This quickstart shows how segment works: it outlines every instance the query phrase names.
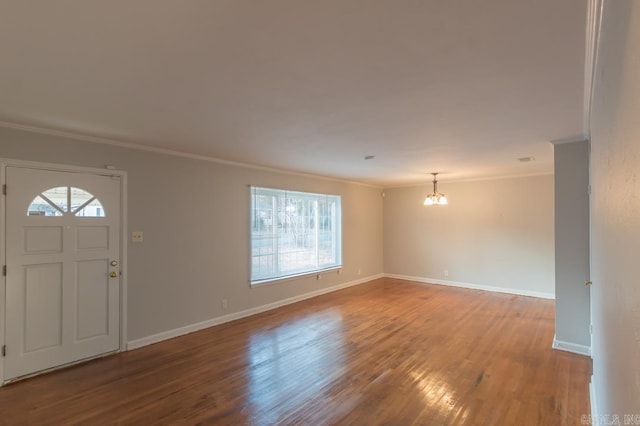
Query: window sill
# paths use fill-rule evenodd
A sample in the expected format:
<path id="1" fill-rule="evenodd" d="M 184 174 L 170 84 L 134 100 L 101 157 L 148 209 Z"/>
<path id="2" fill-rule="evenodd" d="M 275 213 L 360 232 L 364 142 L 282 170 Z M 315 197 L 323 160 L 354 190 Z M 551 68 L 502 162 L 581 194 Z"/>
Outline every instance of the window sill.
<path id="1" fill-rule="evenodd" d="M 267 285 L 276 284 L 288 281 L 309 277 L 322 275 L 330 272 L 337 271 L 339 275 L 342 269 L 342 265 L 340 265 L 324 269 L 308 272 L 270 279 L 261 280 L 255 281 L 251 281 L 250 284 L 251 287 L 258 287 Z"/>

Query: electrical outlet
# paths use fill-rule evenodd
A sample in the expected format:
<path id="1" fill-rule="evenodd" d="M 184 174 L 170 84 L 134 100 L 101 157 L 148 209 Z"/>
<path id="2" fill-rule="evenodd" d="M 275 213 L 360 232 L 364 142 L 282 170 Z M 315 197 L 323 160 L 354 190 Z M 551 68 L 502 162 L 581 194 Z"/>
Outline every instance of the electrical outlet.
<path id="1" fill-rule="evenodd" d="M 228 301 L 227 299 L 223 299 L 222 302 L 222 309 L 227 309 L 228 305 Z"/>
<path id="2" fill-rule="evenodd" d="M 448 270 L 444 270 L 443 273 L 445 277 L 448 277 L 449 276 L 449 272 Z"/>
<path id="3" fill-rule="evenodd" d="M 361 274 L 361 269 L 358 269 L 357 271 L 357 275 L 360 276 Z"/>
<path id="4" fill-rule="evenodd" d="M 134 243 L 139 243 L 143 242 L 143 232 L 141 231 L 133 231 L 131 234 L 131 241 Z"/>

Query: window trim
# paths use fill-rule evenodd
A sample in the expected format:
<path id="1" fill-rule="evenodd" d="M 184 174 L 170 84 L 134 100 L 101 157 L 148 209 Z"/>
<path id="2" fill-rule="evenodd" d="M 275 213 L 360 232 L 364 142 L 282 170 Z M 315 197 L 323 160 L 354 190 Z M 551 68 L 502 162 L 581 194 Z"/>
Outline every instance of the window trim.
<path id="1" fill-rule="evenodd" d="M 342 264 L 338 266 L 332 266 L 332 267 L 314 271 L 295 274 L 262 280 L 250 281 L 249 282 L 252 287 L 256 286 L 260 286 L 279 283 L 304 278 L 309 278 L 314 276 L 323 275 L 335 271 L 341 271 L 343 268 Z"/>
<path id="2" fill-rule="evenodd" d="M 342 219 L 342 196 L 338 194 L 320 193 L 297 190 L 256 185 L 249 185 L 249 246 L 248 267 L 249 265 L 249 283 L 251 287 L 255 287 L 283 282 L 325 274 L 334 271 L 340 272 L 343 268 L 342 243 L 343 238 Z M 254 214 L 254 190 L 272 191 L 279 194 L 287 192 L 303 196 L 312 196 L 316 200 L 320 197 L 334 197 L 338 199 L 338 206 L 337 219 L 335 235 L 339 240 L 338 246 L 334 249 L 337 258 L 336 263 L 329 266 L 307 271 L 299 272 L 267 278 L 254 280 L 252 279 L 253 271 L 253 236 Z"/>

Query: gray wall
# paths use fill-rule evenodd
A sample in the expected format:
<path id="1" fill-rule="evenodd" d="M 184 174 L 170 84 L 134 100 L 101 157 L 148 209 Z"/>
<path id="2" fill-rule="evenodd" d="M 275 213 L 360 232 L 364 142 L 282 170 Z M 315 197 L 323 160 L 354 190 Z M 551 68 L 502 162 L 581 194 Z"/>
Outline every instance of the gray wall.
<path id="1" fill-rule="evenodd" d="M 590 346 L 590 306 L 589 289 L 584 283 L 589 277 L 589 147 L 587 141 L 554 145 L 555 207 L 555 275 L 556 303 L 556 340 L 572 344 L 578 344 L 586 347 Z"/>
<path id="2" fill-rule="evenodd" d="M 553 175 L 543 176 L 448 183 L 445 178 L 438 183 L 439 190 L 447 195 L 449 206 L 423 206 L 423 200 L 432 189 L 430 182 L 423 186 L 386 189 L 384 201 L 384 273 L 408 276 L 434 281 L 445 281 L 553 297 L 554 289 L 554 220 Z"/>
<path id="3" fill-rule="evenodd" d="M 128 245 L 128 337 L 130 341 L 319 290 L 382 273 L 382 199 L 380 189 L 330 180 L 319 179 L 190 159 L 9 129 L 0 128 L 0 157 L 102 168 L 108 163 L 128 172 L 128 231 L 144 231 L 144 243 Z M 318 282 L 314 277 L 295 279 L 254 288 L 249 287 L 249 184 L 342 195 L 343 227 L 343 274 L 328 273 Z M 228 299 L 228 309 L 222 310 L 222 299 Z"/>
<path id="4" fill-rule="evenodd" d="M 597 409 L 600 414 L 618 414 L 622 423 L 624 414 L 640 414 L 640 148 L 640 2 L 633 0 L 605 1 L 601 44 L 596 75 L 593 109 L 591 120 L 591 182 L 592 186 L 591 235 L 592 255 L 591 259 L 593 339 L 593 381 L 596 392 Z"/>

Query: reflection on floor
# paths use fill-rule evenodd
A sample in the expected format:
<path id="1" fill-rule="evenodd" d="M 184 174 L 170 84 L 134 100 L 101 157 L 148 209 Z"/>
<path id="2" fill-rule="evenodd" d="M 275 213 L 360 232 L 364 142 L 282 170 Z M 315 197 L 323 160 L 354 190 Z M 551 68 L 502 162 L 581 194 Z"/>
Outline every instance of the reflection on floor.
<path id="1" fill-rule="evenodd" d="M 281 400 L 292 406 L 301 406 L 330 385 L 332 381 L 339 379 L 346 371 L 344 352 L 345 348 L 341 313 L 338 309 L 330 308 L 319 312 L 315 312 L 273 329 L 257 333 L 251 335 L 248 349 L 249 367 L 249 376 L 248 397 L 250 407 L 256 421 L 260 423 L 273 424 L 279 421 L 279 412 L 271 408 Z M 283 380 L 284 377 L 296 378 Z"/>
<path id="2" fill-rule="evenodd" d="M 102 424 L 311 424 L 395 424 L 542 425 L 580 424 L 580 416 L 589 413 L 588 386 L 591 364 L 588 358 L 551 349 L 554 327 L 554 303 L 548 300 L 437 286 L 428 286 L 391 279 L 381 279 L 147 347 L 95 361 L 0 388 L 1 422 L 8 424 L 50 424 L 73 423 Z"/>

